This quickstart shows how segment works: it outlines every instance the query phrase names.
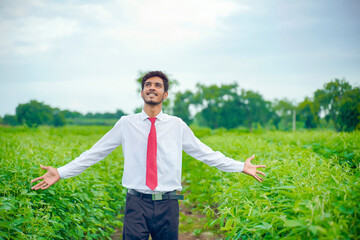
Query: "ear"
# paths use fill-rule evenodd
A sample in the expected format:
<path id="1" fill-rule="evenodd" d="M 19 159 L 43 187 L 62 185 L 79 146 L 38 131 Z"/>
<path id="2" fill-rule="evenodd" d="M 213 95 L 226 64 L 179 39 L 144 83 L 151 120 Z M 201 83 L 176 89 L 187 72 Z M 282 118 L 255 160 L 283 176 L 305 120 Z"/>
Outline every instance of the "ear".
<path id="1" fill-rule="evenodd" d="M 168 96 L 168 92 L 165 92 L 163 98 L 164 101 Z"/>

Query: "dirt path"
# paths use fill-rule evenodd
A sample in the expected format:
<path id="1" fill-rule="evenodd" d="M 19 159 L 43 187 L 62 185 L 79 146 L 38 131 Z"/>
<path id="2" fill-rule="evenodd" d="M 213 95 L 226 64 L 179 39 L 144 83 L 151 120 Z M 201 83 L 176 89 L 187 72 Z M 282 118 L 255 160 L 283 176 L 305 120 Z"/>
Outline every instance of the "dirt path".
<path id="1" fill-rule="evenodd" d="M 221 236 L 215 236 L 209 231 L 203 231 L 205 225 L 207 221 L 206 215 L 198 213 L 195 213 L 189 208 L 184 204 L 180 201 L 180 217 L 179 236 L 179 240 L 216 240 L 224 238 Z M 199 234 L 195 234 L 193 233 L 197 231 L 201 232 Z"/>

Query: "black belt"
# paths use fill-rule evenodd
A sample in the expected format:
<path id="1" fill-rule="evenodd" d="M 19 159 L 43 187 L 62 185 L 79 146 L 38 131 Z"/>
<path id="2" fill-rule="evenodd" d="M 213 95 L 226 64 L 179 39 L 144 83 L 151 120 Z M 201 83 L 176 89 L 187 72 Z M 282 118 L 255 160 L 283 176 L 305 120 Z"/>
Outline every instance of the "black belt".
<path id="1" fill-rule="evenodd" d="M 153 194 L 147 194 L 141 193 L 133 189 L 129 189 L 128 192 L 128 193 L 136 196 L 141 198 L 145 198 L 155 200 L 161 200 L 174 199 L 183 200 L 184 198 L 184 196 L 182 195 L 177 195 L 175 191 L 163 193 Z"/>

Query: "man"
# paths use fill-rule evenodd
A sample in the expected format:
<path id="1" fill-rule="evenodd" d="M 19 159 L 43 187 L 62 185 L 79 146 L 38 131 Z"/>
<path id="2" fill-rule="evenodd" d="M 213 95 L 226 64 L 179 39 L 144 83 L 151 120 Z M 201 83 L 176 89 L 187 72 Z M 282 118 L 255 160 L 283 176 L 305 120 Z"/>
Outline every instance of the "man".
<path id="1" fill-rule="evenodd" d="M 144 101 L 143 112 L 122 117 L 109 132 L 104 135 L 94 146 L 66 165 L 57 169 L 50 167 L 40 166 L 48 171 L 45 175 L 31 181 L 44 180 L 31 188 L 33 189 L 46 189 L 62 178 L 66 178 L 76 176 L 92 165 L 103 159 L 121 144 L 125 160 L 122 185 L 128 189 L 126 200 L 123 233 L 123 239 L 148 239 L 150 234 L 154 240 L 161 239 L 178 239 L 179 211 L 178 199 L 183 198 L 175 192 L 181 190 L 181 174 L 182 150 L 198 160 L 227 172 L 243 172 L 253 177 L 260 182 L 264 180 L 256 174 L 266 175 L 256 169 L 265 165 L 252 165 L 250 161 L 255 157 L 253 156 L 247 159 L 245 163 L 234 160 L 214 151 L 198 140 L 188 126 L 179 118 L 162 113 L 162 103 L 168 96 L 168 77 L 160 71 L 150 71 L 143 77 L 141 95 Z"/>

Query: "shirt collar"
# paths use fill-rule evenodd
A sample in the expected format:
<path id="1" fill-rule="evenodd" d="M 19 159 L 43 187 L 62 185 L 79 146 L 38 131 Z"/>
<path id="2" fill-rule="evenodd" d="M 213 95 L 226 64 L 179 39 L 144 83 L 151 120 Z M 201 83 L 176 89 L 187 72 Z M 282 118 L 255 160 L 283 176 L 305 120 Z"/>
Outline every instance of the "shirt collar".
<path id="1" fill-rule="evenodd" d="M 165 116 L 163 112 L 161 111 L 156 117 L 158 120 L 163 121 L 165 118 Z M 148 119 L 149 117 L 144 111 L 143 109 L 142 112 L 140 114 L 141 119 L 144 120 Z"/>

